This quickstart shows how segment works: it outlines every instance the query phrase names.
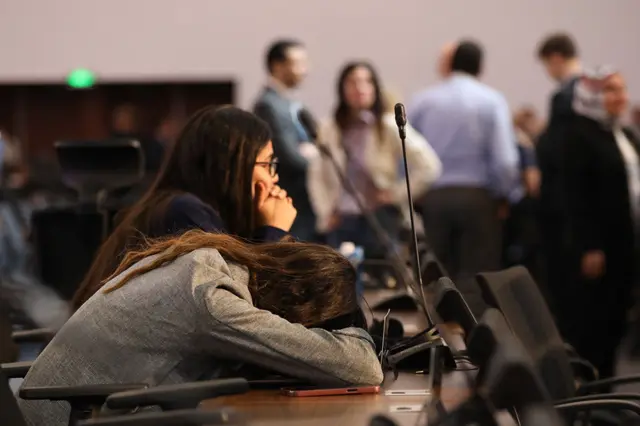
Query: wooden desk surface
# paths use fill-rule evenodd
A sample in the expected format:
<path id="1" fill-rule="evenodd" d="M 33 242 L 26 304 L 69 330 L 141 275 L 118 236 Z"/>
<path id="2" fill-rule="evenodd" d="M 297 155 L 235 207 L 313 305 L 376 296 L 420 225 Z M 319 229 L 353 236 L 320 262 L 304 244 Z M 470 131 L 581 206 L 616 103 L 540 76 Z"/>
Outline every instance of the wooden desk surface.
<path id="1" fill-rule="evenodd" d="M 201 405 L 202 409 L 214 410 L 223 406 L 232 408 L 245 415 L 250 425 L 266 426 L 285 425 L 313 426 L 320 425 L 342 426 L 368 426 L 371 418 L 377 414 L 383 414 L 394 419 L 401 426 L 415 425 L 421 415 L 423 419 L 421 424 L 426 424 L 426 413 L 420 413 L 422 406 L 433 396 L 386 396 L 384 391 L 395 390 L 424 390 L 430 385 L 428 376 L 409 373 L 401 373 L 396 381 L 392 375 L 387 375 L 383 389 L 379 395 L 348 395 L 342 396 L 297 398 L 284 396 L 278 391 L 253 391 L 246 394 L 204 401 Z M 468 380 L 470 372 L 457 371 L 444 375 L 439 397 L 446 409 L 452 409 L 470 396 L 471 391 Z M 390 315 L 403 323 L 406 335 L 413 335 L 425 328 L 426 320 L 420 311 L 392 311 Z M 392 295 L 394 291 L 386 290 L 367 290 L 364 295 L 368 303 L 372 305 Z M 380 319 L 386 313 L 378 311 L 373 315 Z"/>
<path id="2" fill-rule="evenodd" d="M 368 426 L 371 418 L 377 414 L 384 414 L 392 418 L 401 426 L 414 426 L 421 415 L 426 423 L 426 414 L 418 412 L 431 396 L 386 396 L 384 392 L 388 390 L 424 390 L 428 385 L 428 376 L 408 373 L 401 373 L 395 382 L 392 375 L 388 375 L 384 388 L 378 395 L 354 395 L 298 398 L 281 395 L 279 391 L 253 391 L 246 394 L 204 401 L 200 408 L 212 410 L 223 406 L 232 408 L 245 415 L 250 425 L 268 426 L 285 425 L 315 426 L 320 425 L 347 426 Z M 445 375 L 440 393 L 440 397 L 446 409 L 455 407 L 470 395 L 470 389 L 466 379 L 467 373 L 459 371 Z"/>

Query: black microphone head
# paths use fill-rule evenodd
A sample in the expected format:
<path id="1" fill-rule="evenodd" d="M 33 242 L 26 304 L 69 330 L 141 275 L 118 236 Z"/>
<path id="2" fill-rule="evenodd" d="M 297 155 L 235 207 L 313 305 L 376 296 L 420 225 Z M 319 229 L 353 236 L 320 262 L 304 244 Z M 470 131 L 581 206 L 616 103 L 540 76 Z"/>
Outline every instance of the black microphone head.
<path id="1" fill-rule="evenodd" d="M 403 104 L 401 103 L 397 103 L 394 108 L 395 118 L 396 123 L 398 127 L 402 127 L 406 126 L 407 122 L 407 120 L 405 108 Z"/>
<path id="2" fill-rule="evenodd" d="M 301 108 L 298 113 L 298 118 L 300 122 L 307 132 L 313 141 L 316 141 L 318 134 L 317 129 L 317 125 L 314 119 L 308 110 Z"/>

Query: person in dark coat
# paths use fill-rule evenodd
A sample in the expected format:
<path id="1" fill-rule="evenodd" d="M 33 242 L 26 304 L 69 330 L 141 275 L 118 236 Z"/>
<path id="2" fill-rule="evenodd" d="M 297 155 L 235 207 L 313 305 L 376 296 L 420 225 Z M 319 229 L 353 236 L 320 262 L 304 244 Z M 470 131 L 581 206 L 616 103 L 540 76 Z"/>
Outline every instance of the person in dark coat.
<path id="1" fill-rule="evenodd" d="M 581 76 L 575 88 L 574 110 L 578 116 L 567 130 L 564 158 L 567 191 L 568 217 L 572 238 L 572 268 L 577 280 L 567 283 L 566 299 L 558 301 L 559 307 L 572 314 L 565 316 L 564 337 L 575 347 L 579 354 L 593 363 L 605 378 L 613 375 L 616 350 L 625 334 L 628 310 L 632 299 L 632 289 L 636 274 L 636 250 L 638 230 L 640 223 L 640 143 L 631 131 L 619 123 L 629 104 L 625 82 L 621 74 L 611 69 L 600 69 Z"/>
<path id="2" fill-rule="evenodd" d="M 567 313 L 555 306 L 555 300 L 564 298 L 564 283 L 571 279 L 568 265 L 570 238 L 566 224 L 567 216 L 566 198 L 563 171 L 563 146 L 566 140 L 565 134 L 575 116 L 572 106 L 574 89 L 581 67 L 576 44 L 569 34 L 558 33 L 547 36 L 539 46 L 537 54 L 547 73 L 558 85 L 551 99 L 547 126 L 539 137 L 536 146 L 537 161 L 541 177 L 538 205 L 538 213 L 541 244 L 544 261 L 543 287 L 547 289 L 551 308 L 560 326 L 564 323 L 563 316 Z"/>

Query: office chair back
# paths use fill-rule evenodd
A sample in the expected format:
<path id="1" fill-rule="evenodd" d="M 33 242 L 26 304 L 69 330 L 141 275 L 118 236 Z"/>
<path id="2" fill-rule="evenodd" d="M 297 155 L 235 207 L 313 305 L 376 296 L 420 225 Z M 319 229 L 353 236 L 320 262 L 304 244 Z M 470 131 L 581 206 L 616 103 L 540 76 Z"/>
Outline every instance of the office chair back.
<path id="1" fill-rule="evenodd" d="M 82 212 L 75 208 L 56 208 L 52 207 L 34 212 L 32 219 L 32 235 L 38 274 L 43 283 L 51 287 L 65 300 L 70 300 L 87 272 L 102 241 L 104 222 L 104 216 L 97 212 Z"/>
<path id="2" fill-rule="evenodd" d="M 9 385 L 9 381 L 0 368 L 0 402 L 1 412 L 0 416 L 3 426 L 27 426 L 23 416 L 18 405 L 15 397 Z"/>
<path id="3" fill-rule="evenodd" d="M 473 329 L 476 325 L 477 321 L 475 317 L 462 295 L 451 280 L 446 277 L 442 277 L 432 284 L 432 290 L 434 297 L 434 303 L 437 313 L 444 322 L 450 322 L 459 324 L 463 328 L 466 337 L 469 337 Z"/>
<path id="4" fill-rule="evenodd" d="M 484 375 L 483 387 L 487 392 L 487 397 L 497 409 L 509 409 L 513 408 L 520 410 L 535 404 L 549 404 L 551 399 L 534 365 L 533 361 L 520 341 L 513 335 L 500 312 L 490 308 L 483 316 L 481 322 L 491 334 L 495 344 L 493 352 L 486 364 Z"/>
<path id="5" fill-rule="evenodd" d="M 502 312 L 510 328 L 522 343 L 536 364 L 548 390 L 554 399 L 569 398 L 575 394 L 575 388 L 573 372 L 563 341 L 556 326 L 552 315 L 537 285 L 525 267 L 517 266 L 502 271 L 478 274 L 477 279 L 482 291 L 486 303 Z"/>
<path id="6" fill-rule="evenodd" d="M 427 250 L 423 252 L 421 259 L 421 272 L 423 284 L 427 286 L 435 282 L 439 279 L 448 276 L 447 272 L 444 267 L 440 262 L 435 255 L 432 250 Z"/>
<path id="7" fill-rule="evenodd" d="M 135 140 L 121 139 L 100 141 L 59 141 L 54 144 L 64 183 L 79 192 L 81 198 L 92 199 L 99 191 L 119 188 L 136 184 L 144 177 L 145 165 L 144 153 L 139 142 Z"/>

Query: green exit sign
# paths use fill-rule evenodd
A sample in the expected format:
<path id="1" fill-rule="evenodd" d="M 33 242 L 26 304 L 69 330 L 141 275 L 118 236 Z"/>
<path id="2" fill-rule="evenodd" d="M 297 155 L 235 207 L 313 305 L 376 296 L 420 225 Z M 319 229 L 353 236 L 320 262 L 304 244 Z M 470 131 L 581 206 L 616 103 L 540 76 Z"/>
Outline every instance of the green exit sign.
<path id="1" fill-rule="evenodd" d="M 82 89 L 89 88 L 93 87 L 96 81 L 96 77 L 94 73 L 87 69 L 80 68 L 74 70 L 69 73 L 66 80 L 69 87 L 76 89 Z"/>

